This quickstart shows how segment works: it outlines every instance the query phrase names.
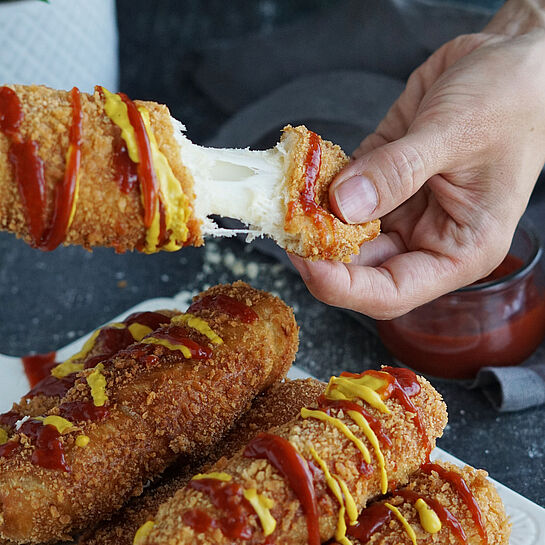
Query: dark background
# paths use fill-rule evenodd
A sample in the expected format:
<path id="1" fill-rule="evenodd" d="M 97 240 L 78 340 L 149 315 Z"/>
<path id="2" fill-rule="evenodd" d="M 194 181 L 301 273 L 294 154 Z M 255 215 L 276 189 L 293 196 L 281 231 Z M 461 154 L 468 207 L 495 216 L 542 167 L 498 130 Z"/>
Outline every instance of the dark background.
<path id="1" fill-rule="evenodd" d="M 261 288 L 272 290 L 294 306 L 301 329 L 301 345 L 297 363 L 323 380 L 342 370 L 359 371 L 391 361 L 379 341 L 358 322 L 345 313 L 315 301 L 297 276 L 268 257 L 252 252 L 236 241 L 228 240 L 199 249 L 187 249 L 174 254 L 138 255 L 115 255 L 111 250 L 97 249 L 92 254 L 78 248 L 61 248 L 50 254 L 42 253 L 3 233 L 0 237 L 0 303 L 4 317 L 0 326 L 0 352 L 18 356 L 33 351 L 44 352 L 59 348 L 139 302 L 152 297 L 171 296 L 184 290 L 182 298 L 211 284 L 242 278 Z M 151 99 L 168 104 L 174 116 L 187 124 L 189 137 L 199 143 L 210 139 L 227 117 L 200 90 L 192 76 L 204 49 L 252 33 L 269 33 L 284 23 L 337 3 L 333 0 L 283 0 L 239 1 L 209 0 L 162 1 L 118 0 L 118 15 L 120 42 L 120 88 L 134 98 Z M 493 477 L 545 507 L 545 472 L 544 407 L 508 415 L 496 413 L 479 391 L 470 391 L 453 382 L 434 380 L 449 406 L 450 422 L 439 446 L 474 466 L 486 468 Z"/>

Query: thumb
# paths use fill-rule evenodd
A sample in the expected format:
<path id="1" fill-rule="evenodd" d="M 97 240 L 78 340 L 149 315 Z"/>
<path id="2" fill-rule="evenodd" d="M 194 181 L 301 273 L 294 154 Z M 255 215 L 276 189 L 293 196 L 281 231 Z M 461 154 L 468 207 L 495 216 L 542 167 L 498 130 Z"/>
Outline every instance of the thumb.
<path id="1" fill-rule="evenodd" d="M 409 134 L 395 141 L 376 148 L 348 164 L 337 176 L 329 188 L 330 203 L 335 214 L 347 223 L 363 223 L 383 216 L 397 207 L 419 190 L 426 181 L 445 167 L 443 158 L 451 154 L 438 149 L 438 136 L 423 132 Z"/>

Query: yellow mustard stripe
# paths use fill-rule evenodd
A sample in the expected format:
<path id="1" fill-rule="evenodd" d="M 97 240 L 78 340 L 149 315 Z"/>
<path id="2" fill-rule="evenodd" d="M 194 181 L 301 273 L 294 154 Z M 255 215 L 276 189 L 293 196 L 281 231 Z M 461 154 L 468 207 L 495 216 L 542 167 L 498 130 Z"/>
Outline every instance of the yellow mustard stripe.
<path id="1" fill-rule="evenodd" d="M 332 476 L 324 460 L 320 458 L 315 449 L 310 445 L 310 450 L 311 454 L 322 470 L 327 484 L 329 488 L 337 500 L 340 506 L 336 531 L 335 538 L 341 545 L 352 545 L 350 541 L 346 538 L 346 529 L 345 514 L 346 510 L 340 485 Z"/>
<path id="2" fill-rule="evenodd" d="M 6 443 L 8 439 L 8 435 L 6 430 L 2 428 L 0 428 L 0 445 L 4 444 Z"/>
<path id="3" fill-rule="evenodd" d="M 209 472 L 211 473 L 201 474 L 197 474 L 191 478 L 193 479 L 191 480 L 214 479 L 222 481 L 227 482 L 231 481 L 232 477 L 232 476 L 226 473 L 222 472 Z"/>
<path id="4" fill-rule="evenodd" d="M 332 400 L 352 400 L 356 398 L 360 399 L 364 401 L 381 412 L 387 414 L 390 412 L 388 408 L 376 390 L 387 385 L 387 381 L 368 375 L 364 375 L 361 377 L 331 377 L 325 393 L 326 398 Z"/>
<path id="5" fill-rule="evenodd" d="M 84 448 L 90 443 L 90 438 L 86 435 L 80 435 L 78 437 L 77 435 L 75 442 L 77 447 Z"/>
<path id="6" fill-rule="evenodd" d="M 138 108 L 143 120 L 150 144 L 152 159 L 159 186 L 159 191 L 164 208 L 166 227 L 171 233 L 168 240 L 160 249 L 168 251 L 175 251 L 181 248 L 183 244 L 179 244 L 175 241 L 184 242 L 188 237 L 189 232 L 187 224 L 190 215 L 189 200 L 182 190 L 182 186 L 175 176 L 164 154 L 160 151 L 154 134 L 151 129 L 149 113 L 144 107 L 140 106 Z M 147 234 L 145 252 L 152 253 L 159 250 L 160 215 L 157 210 Z"/>
<path id="7" fill-rule="evenodd" d="M 251 488 L 249 489 L 244 489 L 243 495 L 251 505 L 255 511 L 260 521 L 263 531 L 264 537 L 271 535 L 274 531 L 276 527 L 276 521 L 270 512 L 270 510 L 274 505 L 274 501 L 264 495 L 258 494 L 256 488 Z"/>
<path id="8" fill-rule="evenodd" d="M 138 529 L 134 537 L 133 545 L 142 545 L 145 543 L 146 539 L 151 532 L 155 524 L 154 521 L 147 521 Z"/>
<path id="9" fill-rule="evenodd" d="M 139 323 L 130 324 L 128 328 L 134 340 L 139 342 L 147 335 L 152 332 L 152 329 L 149 327 Z"/>
<path id="10" fill-rule="evenodd" d="M 85 342 L 81 350 L 62 363 L 52 368 L 50 373 L 57 378 L 62 378 L 72 373 L 81 371 L 84 367 L 84 363 L 75 363 L 76 360 L 83 360 L 93 348 L 96 340 L 101 330 L 99 329 L 94 331 L 90 338 Z"/>
<path id="11" fill-rule="evenodd" d="M 44 418 L 38 417 L 37 416 L 36 420 L 42 420 L 43 426 L 50 425 L 55 427 L 60 434 L 63 434 L 72 430 L 74 427 L 73 423 L 68 420 L 59 416 L 51 415 Z"/>
<path id="12" fill-rule="evenodd" d="M 181 324 L 186 325 L 196 330 L 200 333 L 204 335 L 214 344 L 218 345 L 224 343 L 220 336 L 215 333 L 210 327 L 206 321 L 189 313 L 184 314 L 178 315 L 172 318 L 171 323 L 176 324 Z"/>
<path id="13" fill-rule="evenodd" d="M 111 121 L 121 129 L 121 137 L 125 142 L 130 159 L 135 163 L 139 163 L 140 161 L 136 136 L 135 131 L 128 117 L 127 107 L 119 95 L 110 92 L 106 88 L 102 87 L 105 98 L 105 102 L 104 109 L 106 114 L 111 120 Z"/>
<path id="14" fill-rule="evenodd" d="M 164 346 L 170 350 L 176 351 L 181 351 L 186 359 L 191 359 L 191 353 L 187 346 L 180 344 L 174 344 L 165 339 L 160 339 L 153 337 L 149 337 L 142 340 L 141 342 L 145 344 L 154 344 Z"/>
<path id="15" fill-rule="evenodd" d="M 91 389 L 91 394 L 95 406 L 102 406 L 107 402 L 108 398 L 106 394 L 106 380 L 102 372 L 104 369 L 103 363 L 99 363 L 94 369 L 87 377 L 87 382 Z"/>
<path id="16" fill-rule="evenodd" d="M 76 178 L 74 191 L 74 195 L 70 212 L 70 214 L 67 225 L 67 231 L 72 223 L 75 214 L 76 208 L 76 204 L 78 199 L 79 193 L 80 170 L 79 168 L 76 174 Z M 66 165 L 70 164 L 70 158 L 76 151 L 75 147 L 70 143 L 68 149 L 66 153 Z"/>
<path id="17" fill-rule="evenodd" d="M 373 447 L 376 455 L 381 475 L 381 493 L 384 494 L 388 491 L 388 479 L 385 464 L 385 460 L 378 439 L 376 435 L 363 415 L 357 411 L 348 410 L 347 413 L 350 418 L 359 426 Z"/>
<path id="18" fill-rule="evenodd" d="M 305 408 L 301 408 L 301 416 L 304 418 L 314 418 L 331 424 L 344 434 L 349 440 L 351 440 L 361 453 L 366 463 L 369 464 L 371 460 L 369 451 L 363 442 L 353 434 L 353 432 L 339 419 L 331 416 L 320 410 L 314 410 Z"/>
<path id="19" fill-rule="evenodd" d="M 80 351 L 72 356 L 68 359 L 51 369 L 51 375 L 57 378 L 63 378 L 70 374 L 84 370 L 84 362 L 75 363 L 77 360 L 84 360 L 94 347 L 98 336 L 103 329 L 108 328 L 122 329 L 125 328 L 125 324 L 117 322 L 113 323 L 109 324 L 103 328 L 100 328 L 93 332 Z"/>
<path id="20" fill-rule="evenodd" d="M 409 537 L 414 545 L 417 545 L 416 535 L 414 530 L 406 519 L 402 514 L 397 507 L 394 506 L 387 502 L 383 503 L 387 508 L 391 510 L 401 523 L 403 525 L 406 532 Z"/>
<path id="21" fill-rule="evenodd" d="M 346 482 L 337 475 L 333 475 L 339 484 L 344 497 L 345 506 L 349 519 L 349 524 L 352 526 L 357 524 L 359 512 L 355 501 L 347 486 Z"/>
<path id="22" fill-rule="evenodd" d="M 419 515 L 421 525 L 426 532 L 433 534 L 437 533 L 442 529 L 442 524 L 436 512 L 420 497 L 415 503 L 415 507 Z"/>

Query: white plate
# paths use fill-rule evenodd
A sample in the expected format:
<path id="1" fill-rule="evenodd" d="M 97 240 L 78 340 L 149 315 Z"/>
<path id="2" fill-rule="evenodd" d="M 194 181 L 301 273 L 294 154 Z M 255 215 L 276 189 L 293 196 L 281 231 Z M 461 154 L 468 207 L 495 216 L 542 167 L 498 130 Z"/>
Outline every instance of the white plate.
<path id="1" fill-rule="evenodd" d="M 541 507 L 500 483 L 492 479 L 502 499 L 512 524 L 512 531 L 509 545 L 543 545 L 545 541 L 545 510 Z M 0 355 L 0 413 L 9 410 L 13 401 L 23 396 L 29 390 L 29 385 L 19 358 Z M 121 315 L 109 321 L 117 322 L 122 320 L 131 313 L 151 310 L 175 308 L 185 310 L 180 300 L 173 298 L 158 298 L 145 301 L 128 310 Z M 81 349 L 89 334 L 73 342 L 57 351 L 57 361 L 63 361 Z M 462 466 L 466 463 L 437 447 L 432 453 L 432 459 L 444 460 Z M 288 374 L 289 378 L 306 378 L 312 376 L 294 365 Z"/>

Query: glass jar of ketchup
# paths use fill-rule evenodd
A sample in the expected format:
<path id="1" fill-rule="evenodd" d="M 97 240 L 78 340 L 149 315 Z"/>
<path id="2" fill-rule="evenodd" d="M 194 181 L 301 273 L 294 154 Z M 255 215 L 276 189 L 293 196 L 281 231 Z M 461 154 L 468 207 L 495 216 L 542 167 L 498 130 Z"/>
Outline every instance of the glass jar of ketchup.
<path id="1" fill-rule="evenodd" d="M 488 276 L 475 283 L 443 296 L 400 317 L 389 321 L 378 322 L 377 326 L 381 339 L 390 352 L 405 365 L 430 375 L 448 378 L 466 379 L 474 377 L 480 367 L 517 365 L 529 357 L 545 337 L 545 276 L 540 261 L 542 250 L 538 238 L 527 221 L 522 221 L 517 229 L 509 253 L 503 262 Z"/>

